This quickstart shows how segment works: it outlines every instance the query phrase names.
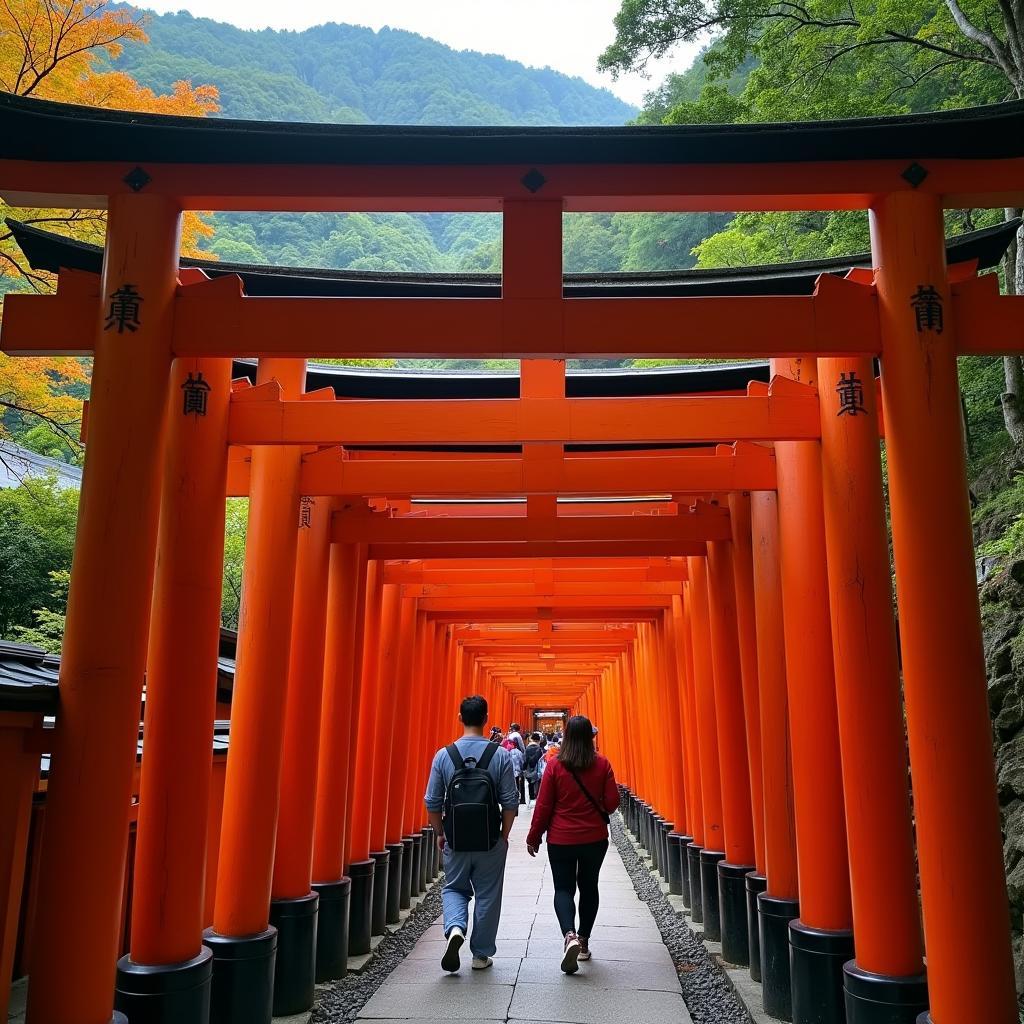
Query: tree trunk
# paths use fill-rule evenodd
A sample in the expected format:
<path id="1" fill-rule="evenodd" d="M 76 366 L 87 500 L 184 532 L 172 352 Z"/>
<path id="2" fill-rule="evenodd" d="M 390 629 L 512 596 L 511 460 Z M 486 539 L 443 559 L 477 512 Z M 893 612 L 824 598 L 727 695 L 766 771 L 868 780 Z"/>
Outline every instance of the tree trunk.
<path id="1" fill-rule="evenodd" d="M 1001 396 L 1001 403 L 1005 426 L 1018 449 L 1024 448 L 1024 364 L 1020 355 L 1006 355 L 1003 360 L 1004 368 L 1005 390 Z M 1024 295 L 1024 260 L 1020 257 L 1024 249 L 1024 226 L 1022 226 L 1008 248 L 1004 262 L 1006 286 L 1007 292 L 1012 295 Z M 1021 215 L 1021 209 L 1005 208 L 1006 219 L 1011 220 Z"/>

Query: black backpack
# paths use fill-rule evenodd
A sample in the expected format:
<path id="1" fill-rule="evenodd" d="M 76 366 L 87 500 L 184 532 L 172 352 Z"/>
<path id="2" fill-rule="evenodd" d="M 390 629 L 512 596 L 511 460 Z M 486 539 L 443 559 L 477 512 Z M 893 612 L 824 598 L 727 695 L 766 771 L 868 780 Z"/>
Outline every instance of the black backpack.
<path id="1" fill-rule="evenodd" d="M 501 836 L 501 814 L 494 781 L 487 769 L 498 748 L 498 744 L 491 742 L 479 759 L 473 757 L 463 758 L 455 744 L 447 745 L 446 750 L 456 769 L 446 791 L 443 812 L 443 828 L 447 844 L 454 852 L 486 852 L 494 848 Z"/>
<path id="2" fill-rule="evenodd" d="M 527 747 L 524 760 L 526 773 L 535 775 L 538 764 L 542 756 L 543 752 L 539 745 L 534 744 Z"/>

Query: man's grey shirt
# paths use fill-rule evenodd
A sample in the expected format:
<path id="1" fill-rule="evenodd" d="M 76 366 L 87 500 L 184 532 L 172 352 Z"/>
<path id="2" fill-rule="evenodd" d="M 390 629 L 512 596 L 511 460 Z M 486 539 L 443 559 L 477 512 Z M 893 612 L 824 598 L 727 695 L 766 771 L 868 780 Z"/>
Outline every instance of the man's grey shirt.
<path id="1" fill-rule="evenodd" d="M 505 810 L 518 810 L 519 800 L 512 760 L 509 752 L 499 746 L 495 751 L 487 770 L 494 781 L 499 804 Z M 433 759 L 424 800 L 428 811 L 439 812 L 443 809 L 445 793 L 456 771 L 456 767 L 445 748 L 440 748 Z M 485 737 L 465 736 L 456 740 L 455 744 L 463 758 L 472 757 L 481 758 L 490 742 Z"/>

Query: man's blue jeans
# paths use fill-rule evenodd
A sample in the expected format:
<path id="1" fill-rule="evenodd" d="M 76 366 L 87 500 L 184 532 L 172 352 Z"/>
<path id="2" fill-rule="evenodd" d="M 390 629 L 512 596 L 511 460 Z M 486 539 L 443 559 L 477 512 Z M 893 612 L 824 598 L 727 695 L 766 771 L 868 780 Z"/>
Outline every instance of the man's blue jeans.
<path id="1" fill-rule="evenodd" d="M 473 928 L 470 937 L 470 948 L 473 955 L 481 958 L 494 956 L 496 951 L 496 935 L 500 918 L 505 867 L 508 849 L 508 843 L 502 838 L 492 850 L 484 853 L 458 853 L 445 846 L 444 857 L 445 881 L 442 892 L 444 930 L 446 937 L 455 926 L 466 933 L 468 925 L 468 908 L 470 899 L 475 896 Z"/>

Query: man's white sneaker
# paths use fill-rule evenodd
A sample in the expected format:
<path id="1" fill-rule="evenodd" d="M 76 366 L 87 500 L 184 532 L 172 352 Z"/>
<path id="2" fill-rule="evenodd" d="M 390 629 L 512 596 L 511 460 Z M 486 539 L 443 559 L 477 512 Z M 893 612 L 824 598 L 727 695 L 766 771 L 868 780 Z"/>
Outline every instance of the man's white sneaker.
<path id="1" fill-rule="evenodd" d="M 489 968 L 493 965 L 493 959 L 490 957 L 474 957 L 472 961 L 472 970 L 483 970 Z"/>
<path id="2" fill-rule="evenodd" d="M 441 967 L 445 972 L 454 973 L 460 969 L 460 950 L 465 940 L 464 932 L 459 927 L 453 927 L 448 934 L 446 948 L 441 961 Z"/>

